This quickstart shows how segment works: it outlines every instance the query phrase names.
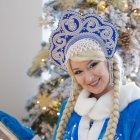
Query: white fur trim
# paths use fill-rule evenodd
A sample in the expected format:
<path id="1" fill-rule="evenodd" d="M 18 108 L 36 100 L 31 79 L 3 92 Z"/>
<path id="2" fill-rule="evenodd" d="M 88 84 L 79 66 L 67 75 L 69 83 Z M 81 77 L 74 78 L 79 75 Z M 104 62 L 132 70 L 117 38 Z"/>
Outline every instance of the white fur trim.
<path id="1" fill-rule="evenodd" d="M 97 100 L 96 98 L 89 98 L 90 93 L 85 90 L 82 90 L 79 96 L 76 104 L 74 109 L 78 114 L 82 116 L 86 116 L 91 109 L 95 104 Z"/>
<path id="2" fill-rule="evenodd" d="M 85 116 L 81 118 L 78 129 L 78 140 L 87 140 L 89 131 L 89 128 L 90 118 L 86 116 Z"/>
<path id="3" fill-rule="evenodd" d="M 98 121 L 94 121 L 94 122 L 91 128 L 89 130 L 90 118 L 87 116 L 83 116 L 85 117 L 82 117 L 80 122 L 79 124 L 78 139 L 81 140 L 97 140 L 99 136 L 103 126 L 104 122 L 104 120 Z"/>
<path id="4" fill-rule="evenodd" d="M 102 121 L 95 121 L 93 124 L 93 125 L 90 130 L 88 136 L 88 140 L 98 140 L 99 136 L 103 126 L 104 122 L 104 120 L 100 120 Z"/>
<path id="5" fill-rule="evenodd" d="M 110 93 L 107 93 L 105 94 L 97 100 L 97 99 L 93 97 L 94 98 L 89 98 L 89 95 L 90 93 L 84 90 L 83 89 L 79 96 L 74 109 L 80 116 L 84 116 L 88 115 L 91 119 L 96 120 L 101 120 L 107 118 L 105 117 L 109 117 L 110 112 L 112 104 L 112 102 L 111 97 Z M 111 101 L 111 102 L 109 102 L 107 101 Z"/>
<path id="6" fill-rule="evenodd" d="M 128 105 L 130 103 L 138 99 L 140 99 L 140 88 L 138 87 L 133 83 L 129 83 L 129 84 L 122 86 L 121 90 L 120 91 L 120 111 L 124 110 Z"/>
<path id="7" fill-rule="evenodd" d="M 91 98 L 87 98 L 89 97 L 89 93 L 84 90 L 80 93 L 80 94 L 77 101 L 75 106 L 75 110 L 78 114 L 82 116 L 82 117 L 79 124 L 78 133 L 78 139 L 81 140 L 96 140 L 98 139 L 104 123 L 105 119 L 109 116 L 112 105 L 112 103 L 111 94 L 109 93 L 104 94 L 103 96 L 98 99 L 100 100 L 95 100 L 95 97 L 92 104 L 91 102 L 92 102 Z M 138 99 L 140 99 L 140 88 L 136 86 L 137 85 L 130 83 L 132 84 L 128 84 L 121 87 L 120 92 L 120 111 L 121 111 L 127 107 L 129 103 L 130 103 Z M 94 122 L 91 128 L 89 130 L 89 126 L 91 118 L 94 119 Z"/>
<path id="8" fill-rule="evenodd" d="M 84 116 L 88 115 L 91 119 L 96 120 L 101 120 L 106 118 L 109 117 L 110 112 L 112 107 L 112 101 L 111 92 L 105 94 L 97 100 L 93 97 L 94 98 L 89 98 L 89 95 L 90 93 L 84 90 L 82 90 L 79 96 L 74 109 L 80 116 Z M 131 83 L 130 84 L 124 85 L 121 87 L 120 92 L 120 111 L 121 111 L 128 106 L 128 104 L 138 99 L 140 99 L 140 88 L 135 85 L 136 84 Z"/>
<path id="9" fill-rule="evenodd" d="M 105 94 L 101 97 L 100 97 L 96 103 L 95 107 L 92 108 L 92 109 L 88 114 L 89 117 L 94 120 L 102 120 L 108 117 L 109 117 L 110 113 L 111 113 L 112 101 L 111 93 L 107 93 Z"/>

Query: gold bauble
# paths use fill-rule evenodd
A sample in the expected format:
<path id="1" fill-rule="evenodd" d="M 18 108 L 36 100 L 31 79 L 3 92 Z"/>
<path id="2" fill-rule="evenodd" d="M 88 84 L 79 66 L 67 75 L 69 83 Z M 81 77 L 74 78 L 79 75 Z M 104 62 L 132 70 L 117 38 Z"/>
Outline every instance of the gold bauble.
<path id="1" fill-rule="evenodd" d="M 123 12 L 127 12 L 129 8 L 128 0 L 112 0 L 112 5 L 116 8 L 117 8 Z"/>
<path id="2" fill-rule="evenodd" d="M 62 7 L 62 9 L 72 9 L 73 8 L 77 5 L 77 1 L 75 0 L 69 0 L 71 1 L 65 0 L 59 0 L 60 4 Z"/>
<path id="3" fill-rule="evenodd" d="M 105 11 L 107 7 L 107 1 L 105 1 L 101 0 L 97 5 L 97 11 L 100 12 L 105 12 Z"/>
<path id="4" fill-rule="evenodd" d="M 117 7 L 118 3 L 118 0 L 112 0 L 112 5 L 115 7 Z"/>
<path id="5" fill-rule="evenodd" d="M 50 97 L 47 93 L 43 92 L 45 93 L 41 93 L 37 98 L 37 104 L 39 104 L 39 105 L 42 110 L 46 110 L 50 102 Z"/>
<path id="6" fill-rule="evenodd" d="M 54 106 L 57 107 L 58 105 L 58 100 L 53 100 L 52 103 L 53 108 Z"/>
<path id="7" fill-rule="evenodd" d="M 140 9 L 137 9 L 133 11 L 132 15 L 134 19 L 136 22 L 136 23 L 140 24 Z"/>
<path id="8" fill-rule="evenodd" d="M 97 1 L 95 0 L 86 0 L 86 2 L 91 3 L 93 3 Z"/>
<path id="9" fill-rule="evenodd" d="M 79 12 L 82 14 L 84 14 L 84 10 L 86 9 L 80 8 Z"/>

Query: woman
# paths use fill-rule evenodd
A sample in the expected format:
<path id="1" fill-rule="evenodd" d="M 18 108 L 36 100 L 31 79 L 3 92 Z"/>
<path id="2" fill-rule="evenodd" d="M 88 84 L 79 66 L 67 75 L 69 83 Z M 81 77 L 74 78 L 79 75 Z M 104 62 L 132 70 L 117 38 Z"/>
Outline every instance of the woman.
<path id="1" fill-rule="evenodd" d="M 125 85 L 125 86 L 121 84 L 121 67 L 119 57 L 115 53 L 117 45 L 117 31 L 114 25 L 107 21 L 102 19 L 98 16 L 91 13 L 83 15 L 79 13 L 72 11 L 66 11 L 62 16 L 59 22 L 57 30 L 52 33 L 50 40 L 50 57 L 54 63 L 64 69 L 68 68 L 67 69 L 72 79 L 73 86 L 71 95 L 68 101 L 64 101 L 61 108 L 60 114 L 54 135 L 53 140 L 115 140 L 139 140 L 140 138 L 140 89 L 136 85 L 132 84 Z"/>

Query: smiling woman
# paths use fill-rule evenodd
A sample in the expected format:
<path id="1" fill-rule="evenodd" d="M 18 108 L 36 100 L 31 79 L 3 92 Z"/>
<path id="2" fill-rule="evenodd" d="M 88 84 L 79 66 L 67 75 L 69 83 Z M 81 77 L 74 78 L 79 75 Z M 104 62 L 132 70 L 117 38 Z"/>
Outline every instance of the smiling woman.
<path id="1" fill-rule="evenodd" d="M 139 140 L 140 136 L 140 119 L 138 119 L 140 115 L 140 88 L 133 84 L 122 85 L 121 80 L 121 63 L 119 56 L 115 53 L 117 46 L 117 42 L 118 38 L 117 31 L 114 25 L 108 21 L 101 19 L 99 16 L 92 13 L 89 13 L 82 15 L 79 13 L 72 11 L 66 11 L 62 16 L 59 22 L 58 28 L 52 33 L 50 40 L 50 57 L 55 64 L 68 71 L 72 79 L 72 83 L 73 87 L 71 90 L 71 95 L 69 99 L 63 103 L 60 111 L 60 115 L 58 121 L 54 135 L 53 140 L 122 140 Z"/>
<path id="2" fill-rule="evenodd" d="M 109 75 L 107 67 L 107 64 L 104 62 L 96 62 L 92 61 L 88 60 L 90 61 L 84 61 L 80 62 L 74 61 L 70 61 L 71 66 L 74 74 L 75 79 L 80 86 L 85 89 L 91 93 L 93 93 L 96 98 L 98 98 L 102 95 L 110 90 L 109 81 Z"/>

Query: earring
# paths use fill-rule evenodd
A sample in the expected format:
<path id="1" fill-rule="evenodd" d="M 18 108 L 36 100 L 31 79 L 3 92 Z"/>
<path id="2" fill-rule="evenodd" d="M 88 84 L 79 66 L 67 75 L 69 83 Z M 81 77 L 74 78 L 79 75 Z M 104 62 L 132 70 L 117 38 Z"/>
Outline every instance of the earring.
<path id="1" fill-rule="evenodd" d="M 114 85 L 113 80 L 113 60 L 110 58 L 107 59 L 108 63 L 109 75 L 109 83 L 112 87 Z"/>

